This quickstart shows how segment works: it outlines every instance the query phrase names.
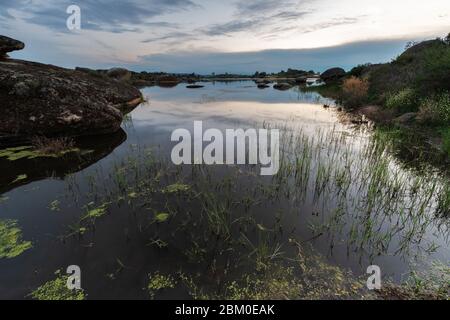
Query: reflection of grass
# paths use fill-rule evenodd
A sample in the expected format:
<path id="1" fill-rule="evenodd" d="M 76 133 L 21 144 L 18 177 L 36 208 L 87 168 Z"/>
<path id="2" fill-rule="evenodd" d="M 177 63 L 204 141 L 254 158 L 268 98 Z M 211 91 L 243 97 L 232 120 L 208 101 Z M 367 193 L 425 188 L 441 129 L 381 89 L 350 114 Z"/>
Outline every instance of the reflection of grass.
<path id="1" fill-rule="evenodd" d="M 78 221 L 71 236 L 88 232 L 86 221 L 94 225 L 96 218 L 104 215 L 107 208 L 123 207 L 134 215 L 144 217 L 145 222 L 139 222 L 139 229 L 146 237 L 148 246 L 164 255 L 167 247 L 180 263 L 179 278 L 194 298 L 357 298 L 366 298 L 359 281 L 344 270 L 327 264 L 323 257 L 319 257 L 313 252 L 310 256 L 299 249 L 294 255 L 285 235 L 297 227 L 293 214 L 310 201 L 314 204 L 312 217 L 306 216 L 314 238 L 329 236 L 331 249 L 334 245 L 334 239 L 345 239 L 349 252 L 369 256 L 410 254 L 412 249 L 433 252 L 438 247 L 425 236 L 430 227 L 440 226 L 437 232 L 446 233 L 446 222 L 437 218 L 437 213 L 448 210 L 450 202 L 441 197 L 449 181 L 437 174 L 410 170 L 399 165 L 390 155 L 390 143 L 378 136 L 372 137 L 334 130 L 316 132 L 310 136 L 299 130 L 282 130 L 280 173 L 272 178 L 259 177 L 254 166 L 227 167 L 225 173 L 217 175 L 216 166 L 199 166 L 177 167 L 149 150 L 134 148 L 126 158 L 113 164 L 114 171 L 107 176 L 100 171 L 88 177 L 90 205 L 87 216 Z M 185 272 L 197 267 L 207 271 L 200 275 Z M 321 279 L 327 273 L 332 274 L 333 280 Z M 75 184 L 68 189 L 80 190 Z M 149 211 L 155 214 L 149 217 Z"/>
<path id="2" fill-rule="evenodd" d="M 22 234 L 21 230 L 17 226 L 17 221 L 13 220 L 0 220 L 0 258 L 13 258 L 18 256 L 28 249 L 32 248 L 32 243 L 28 241 L 22 241 Z"/>

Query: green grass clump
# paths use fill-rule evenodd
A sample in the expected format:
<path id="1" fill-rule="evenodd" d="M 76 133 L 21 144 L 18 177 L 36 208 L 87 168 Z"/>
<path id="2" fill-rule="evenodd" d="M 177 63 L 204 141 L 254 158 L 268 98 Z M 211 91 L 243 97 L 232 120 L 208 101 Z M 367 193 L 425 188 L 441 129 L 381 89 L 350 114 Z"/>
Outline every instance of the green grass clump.
<path id="1" fill-rule="evenodd" d="M 40 300 L 85 300 L 85 295 L 84 290 L 80 289 L 80 290 L 75 289 L 71 290 L 67 287 L 68 275 L 61 275 L 59 270 L 54 274 L 58 275 L 56 279 L 49 281 L 39 287 L 30 294 L 33 299 Z"/>
<path id="2" fill-rule="evenodd" d="M 415 93 L 413 89 L 408 88 L 401 90 L 394 94 L 389 95 L 386 102 L 386 107 L 390 109 L 394 110 L 398 112 L 404 112 L 417 111 L 417 98 Z"/>
<path id="3" fill-rule="evenodd" d="M 13 220 L 0 220 L 0 259 L 5 258 L 10 259 L 18 256 L 28 249 L 32 248 L 32 243 L 29 241 L 22 241 L 22 232 L 17 226 L 17 221 Z"/>
<path id="4" fill-rule="evenodd" d="M 422 101 L 420 108 L 420 117 L 423 121 L 435 124 L 440 124 L 438 123 L 446 124 L 450 123 L 450 92 L 444 92 L 446 93 L 437 94 L 427 98 Z"/>

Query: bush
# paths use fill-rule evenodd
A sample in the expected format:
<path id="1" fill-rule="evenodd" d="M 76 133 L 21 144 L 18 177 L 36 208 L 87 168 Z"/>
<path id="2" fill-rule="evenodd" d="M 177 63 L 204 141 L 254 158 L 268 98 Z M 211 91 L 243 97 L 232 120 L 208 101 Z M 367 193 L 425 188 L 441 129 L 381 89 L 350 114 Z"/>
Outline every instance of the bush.
<path id="1" fill-rule="evenodd" d="M 418 72 L 415 83 L 418 92 L 422 94 L 427 94 L 430 92 L 438 92 L 441 90 L 445 90 L 450 91 L 450 45 L 445 44 L 444 40 L 436 43 L 425 50 L 422 63 Z"/>
<path id="2" fill-rule="evenodd" d="M 407 88 L 402 90 L 401 90 L 395 94 L 388 95 L 386 102 L 386 107 L 393 110 L 400 112 L 417 111 L 418 104 L 416 95 L 413 89 Z"/>
<path id="3" fill-rule="evenodd" d="M 445 131 L 444 129 L 442 134 L 443 144 L 443 148 L 445 152 L 446 152 L 449 157 L 450 155 L 450 127 L 448 127 Z"/>
<path id="4" fill-rule="evenodd" d="M 450 95 L 447 91 L 447 93 L 437 94 L 423 100 L 420 105 L 419 116 L 422 121 L 432 123 L 439 123 L 448 124 L 450 121 Z"/>
<path id="5" fill-rule="evenodd" d="M 369 70 L 371 65 L 370 63 L 365 63 L 367 64 L 361 64 L 355 67 L 350 70 L 349 75 L 357 77 L 361 77 L 363 74 Z"/>
<path id="6" fill-rule="evenodd" d="M 343 86 L 343 101 L 347 106 L 354 107 L 362 105 L 367 99 L 367 95 L 369 87 L 368 81 L 355 77 L 350 77 L 344 81 Z"/>

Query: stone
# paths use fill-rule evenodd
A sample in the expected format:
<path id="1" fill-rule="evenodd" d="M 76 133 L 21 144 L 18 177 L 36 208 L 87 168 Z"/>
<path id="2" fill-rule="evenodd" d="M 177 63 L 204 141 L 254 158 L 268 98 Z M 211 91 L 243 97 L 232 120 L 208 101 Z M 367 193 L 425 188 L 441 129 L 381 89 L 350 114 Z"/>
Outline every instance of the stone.
<path id="1" fill-rule="evenodd" d="M 23 42 L 1 35 L 0 36 L 0 59 L 4 60 L 4 59 L 8 58 L 7 52 L 8 53 L 14 51 L 20 50 L 24 49 L 25 45 Z"/>

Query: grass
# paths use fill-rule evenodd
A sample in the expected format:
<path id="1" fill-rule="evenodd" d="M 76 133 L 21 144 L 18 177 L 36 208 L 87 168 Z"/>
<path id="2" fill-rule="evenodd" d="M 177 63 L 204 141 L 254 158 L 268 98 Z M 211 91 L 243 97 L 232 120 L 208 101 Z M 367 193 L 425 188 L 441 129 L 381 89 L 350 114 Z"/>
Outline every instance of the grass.
<path id="1" fill-rule="evenodd" d="M 446 127 L 448 128 L 442 130 L 442 135 L 444 153 L 445 151 L 450 158 L 450 127 Z"/>
<path id="2" fill-rule="evenodd" d="M 39 151 L 42 154 L 60 154 L 74 148 L 75 144 L 74 140 L 66 137 L 58 138 L 34 137 L 32 140 L 32 144 L 35 150 Z"/>
<path id="3" fill-rule="evenodd" d="M 313 215 L 307 220 L 313 239 L 323 238 L 332 248 L 337 240 L 344 241 L 348 251 L 357 256 L 402 255 L 409 256 L 414 249 L 418 255 L 433 252 L 438 248 L 433 239 L 426 236 L 428 229 L 437 227 L 438 234 L 446 234 L 446 221 L 440 218 L 450 207 L 450 201 L 442 195 L 448 194 L 448 179 L 436 173 L 419 171 L 404 166 L 392 157 L 392 144 L 382 135 L 403 136 L 399 131 L 379 132 L 373 136 L 366 133 L 350 133 L 332 129 L 306 134 L 301 129 L 284 127 L 282 131 L 280 172 L 277 176 L 261 178 L 255 166 L 228 167 L 225 174 L 216 172 L 221 168 L 205 166 L 176 167 L 163 157 L 159 157 L 153 150 L 132 148 L 127 157 L 113 164 L 113 171 L 106 176 L 101 170 L 87 176 L 85 182 L 89 187 L 87 213 L 82 213 L 69 236 L 79 236 L 91 231 L 99 218 L 104 218 L 107 209 L 113 216 L 118 206 L 136 217 L 143 216 L 144 220 L 139 222 L 138 228 L 147 239 L 147 247 L 178 260 L 180 270 L 171 270 L 172 279 L 155 276 L 149 292 L 152 297 L 158 297 L 160 284 L 181 283 L 193 298 L 239 298 L 340 299 L 373 297 L 362 289 L 360 281 L 345 270 L 332 265 L 314 252 L 301 251 L 304 246 L 299 240 L 287 240 L 295 235 L 295 218 L 299 211 L 309 200 L 313 205 Z M 67 190 L 81 190 L 75 185 L 71 185 Z M 332 278 L 319 278 L 331 273 Z M 79 201 L 80 195 L 75 192 L 74 197 Z M 77 184 L 75 180 L 67 180 L 71 184 Z M 195 270 L 202 270 L 200 276 Z"/>

